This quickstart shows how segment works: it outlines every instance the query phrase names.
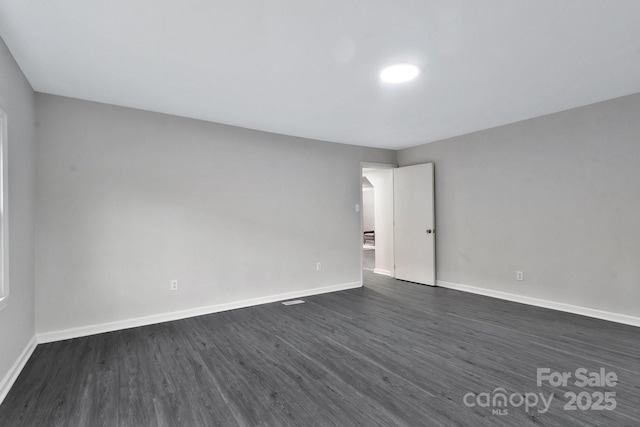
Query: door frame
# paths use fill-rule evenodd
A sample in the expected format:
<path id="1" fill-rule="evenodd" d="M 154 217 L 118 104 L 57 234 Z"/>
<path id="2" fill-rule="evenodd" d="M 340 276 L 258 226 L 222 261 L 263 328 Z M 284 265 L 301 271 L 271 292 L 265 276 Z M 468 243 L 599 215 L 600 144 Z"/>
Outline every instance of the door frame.
<path id="1" fill-rule="evenodd" d="M 359 182 L 359 217 L 360 229 L 359 236 L 360 242 L 359 246 L 360 260 L 360 281 L 363 287 L 364 286 L 363 267 L 363 259 L 362 238 L 364 230 L 363 217 L 363 196 L 362 183 L 363 169 L 367 168 L 378 169 L 394 169 L 398 167 L 397 164 L 366 162 L 360 162 L 359 177 L 358 184 Z M 395 271 L 392 271 L 392 277 L 395 277 Z M 393 247 L 391 249 L 393 252 Z"/>

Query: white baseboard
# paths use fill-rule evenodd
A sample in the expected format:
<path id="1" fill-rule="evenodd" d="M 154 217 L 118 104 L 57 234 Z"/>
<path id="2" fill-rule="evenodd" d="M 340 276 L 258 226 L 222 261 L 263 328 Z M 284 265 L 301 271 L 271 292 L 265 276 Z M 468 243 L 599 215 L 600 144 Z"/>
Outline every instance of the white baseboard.
<path id="1" fill-rule="evenodd" d="M 91 325 L 56 331 L 46 332 L 36 334 L 37 343 L 45 343 L 109 332 L 188 318 L 192 317 L 248 307 L 269 303 L 338 291 L 362 287 L 362 281 L 291 292 L 221 304 L 214 305 L 161 314 L 128 319 L 113 322 Z"/>
<path id="2" fill-rule="evenodd" d="M 576 314 L 633 326 L 640 327 L 640 317 L 636 317 L 617 313 L 609 312 L 591 308 L 546 300 L 482 288 L 437 280 L 437 286 L 481 295 L 500 299 L 545 308 Z"/>
<path id="3" fill-rule="evenodd" d="M 393 277 L 391 271 L 377 268 L 374 268 L 373 272 L 376 274 L 379 274 L 391 277 Z"/>
<path id="4" fill-rule="evenodd" d="M 35 349 L 37 345 L 36 337 L 34 335 L 28 343 L 16 361 L 4 377 L 0 383 L 0 405 L 7 395 Z"/>

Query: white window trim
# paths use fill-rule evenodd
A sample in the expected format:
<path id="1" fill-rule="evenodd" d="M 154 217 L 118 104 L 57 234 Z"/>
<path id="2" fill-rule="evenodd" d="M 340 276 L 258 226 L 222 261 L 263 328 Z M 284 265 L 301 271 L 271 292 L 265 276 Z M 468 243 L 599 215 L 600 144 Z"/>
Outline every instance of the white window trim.
<path id="1" fill-rule="evenodd" d="M 8 159 L 8 132 L 7 115 L 5 111 L 0 108 L 0 171 L 2 175 L 0 177 L 0 221 L 1 225 L 0 230 L 0 311 L 7 305 L 9 298 L 9 235 L 8 212 L 8 175 L 7 171 Z"/>

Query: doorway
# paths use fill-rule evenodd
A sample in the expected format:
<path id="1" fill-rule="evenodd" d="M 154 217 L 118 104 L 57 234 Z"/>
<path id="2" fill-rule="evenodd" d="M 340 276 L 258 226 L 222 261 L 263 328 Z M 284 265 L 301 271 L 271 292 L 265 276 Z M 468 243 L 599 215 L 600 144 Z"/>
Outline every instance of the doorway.
<path id="1" fill-rule="evenodd" d="M 362 163 L 361 168 L 361 204 L 362 268 L 367 270 L 398 279 L 432 286 L 436 286 L 435 269 L 434 163 L 429 163 L 396 168 L 392 165 Z"/>
<path id="2" fill-rule="evenodd" d="M 374 187 L 370 180 L 364 175 L 361 177 L 362 185 L 362 217 L 363 239 L 363 270 L 374 271 L 375 267 L 375 198 Z"/>
<path id="3" fill-rule="evenodd" d="M 362 194 L 362 252 L 363 268 L 385 276 L 393 276 L 393 170 L 396 165 L 363 163 L 361 170 Z"/>

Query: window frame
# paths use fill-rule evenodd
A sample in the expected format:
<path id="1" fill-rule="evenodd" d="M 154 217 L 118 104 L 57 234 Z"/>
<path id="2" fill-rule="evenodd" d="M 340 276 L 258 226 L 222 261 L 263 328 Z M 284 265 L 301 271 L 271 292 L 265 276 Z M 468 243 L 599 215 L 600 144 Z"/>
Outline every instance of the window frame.
<path id="1" fill-rule="evenodd" d="M 8 210 L 8 179 L 7 167 L 8 161 L 8 124 L 7 113 L 0 107 L 0 311 L 7 306 L 10 294 L 9 277 L 9 233 Z"/>

